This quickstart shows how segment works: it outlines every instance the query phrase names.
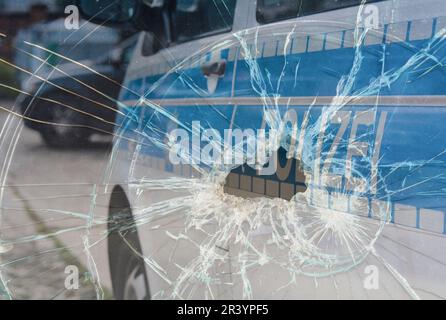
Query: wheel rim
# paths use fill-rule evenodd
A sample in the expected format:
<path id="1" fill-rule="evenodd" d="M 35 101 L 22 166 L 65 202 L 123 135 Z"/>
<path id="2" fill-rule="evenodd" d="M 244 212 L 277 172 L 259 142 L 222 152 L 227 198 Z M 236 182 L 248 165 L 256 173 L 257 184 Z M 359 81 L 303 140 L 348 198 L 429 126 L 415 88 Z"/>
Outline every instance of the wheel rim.
<path id="1" fill-rule="evenodd" d="M 75 115 L 74 111 L 68 108 L 55 108 L 53 112 L 53 120 L 56 125 L 53 126 L 55 132 L 58 136 L 62 137 L 66 137 L 72 134 L 72 127 L 68 125 L 72 124 L 72 119 L 73 119 Z M 61 124 L 62 125 L 57 125 L 57 124 Z"/>
<path id="2" fill-rule="evenodd" d="M 126 280 L 124 290 L 124 294 L 123 296 L 124 300 L 142 300 L 146 298 L 147 294 L 144 273 L 140 269 L 140 265 L 136 265 L 132 270 Z"/>

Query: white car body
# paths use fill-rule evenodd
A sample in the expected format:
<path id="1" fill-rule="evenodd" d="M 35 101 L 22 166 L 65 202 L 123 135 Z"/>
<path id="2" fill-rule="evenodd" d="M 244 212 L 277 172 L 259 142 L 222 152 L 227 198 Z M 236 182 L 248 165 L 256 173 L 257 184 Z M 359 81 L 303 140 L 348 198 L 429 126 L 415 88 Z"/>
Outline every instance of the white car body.
<path id="1" fill-rule="evenodd" d="M 290 251 L 303 252 L 306 248 L 291 248 L 298 243 L 291 240 L 284 230 L 274 231 L 274 221 L 257 221 L 248 208 L 258 208 L 260 203 L 267 205 L 275 204 L 271 214 L 285 215 L 290 206 L 269 195 L 267 190 L 253 199 L 241 198 L 257 192 L 245 190 L 237 183 L 239 196 L 224 195 L 220 184 L 209 182 L 207 173 L 198 174 L 197 166 L 169 164 L 168 150 L 155 154 L 144 151 L 150 135 L 156 131 L 157 124 L 148 120 L 147 109 L 166 117 L 163 112 L 178 118 L 181 125 L 172 120 L 161 131 L 170 131 L 184 124 L 188 128 L 192 124 L 177 114 L 184 108 L 203 114 L 196 121 L 211 121 L 215 109 L 222 110 L 221 125 L 231 129 L 237 122 L 237 109 L 261 102 L 254 94 L 243 96 L 242 82 L 254 81 L 255 72 L 245 77 L 240 65 L 255 61 L 247 70 L 254 71 L 256 59 L 276 56 L 283 67 L 287 56 L 350 48 L 352 53 L 357 49 L 353 40 L 353 34 L 357 24 L 366 21 L 358 18 L 358 5 L 262 25 L 256 21 L 256 0 L 237 1 L 232 29 L 227 32 L 172 45 L 148 57 L 140 54 L 147 34 L 142 32 L 127 74 L 121 100 L 126 115 L 134 116 L 139 121 L 130 123 L 123 116 L 116 132 L 115 144 L 106 177 L 108 187 L 127 199 L 136 224 L 151 297 L 155 299 L 213 299 L 401 298 L 446 297 L 446 264 L 444 227 L 435 212 L 443 212 L 426 205 L 399 203 L 385 197 L 362 196 L 312 187 L 297 197 L 304 198 L 306 208 L 325 208 L 350 215 L 354 207 L 363 227 L 373 229 L 374 236 L 366 236 L 369 242 L 349 256 L 351 260 L 332 265 L 305 267 L 304 256 L 291 256 Z M 432 37 L 432 21 L 436 18 L 437 33 L 446 13 L 443 1 L 435 0 L 420 1 L 401 0 L 375 2 L 372 9 L 378 9 L 379 27 L 367 33 L 364 46 L 381 44 L 379 36 L 386 32 L 388 44 Z M 223 78 L 187 79 L 189 70 L 223 58 L 229 62 Z M 333 95 L 311 94 L 297 97 L 279 95 L 280 105 L 320 105 L 333 103 Z M 390 95 L 385 102 L 367 102 L 358 105 L 400 105 L 408 95 Z M 224 215 L 251 215 L 246 225 L 238 225 L 245 233 L 246 239 L 231 228 L 237 225 L 235 219 Z M 306 48 L 290 47 L 290 40 L 307 38 Z M 377 116 L 373 137 L 377 142 L 383 134 Z M 368 288 L 369 276 L 377 270 L 380 278 L 378 287 L 372 281 Z M 175 83 L 164 84 L 180 74 L 186 79 L 182 85 Z M 420 108 L 427 105 L 413 97 L 408 103 Z M 195 96 L 181 95 L 178 88 L 197 92 Z M 306 181 L 317 179 L 317 173 L 309 170 Z M 382 211 L 381 220 L 372 219 L 374 210 Z M 275 83 L 279 75 L 272 70 L 271 81 Z M 348 249 L 333 248 L 337 255 Z M 153 75 L 160 75 L 155 84 L 150 80 Z M 333 35 L 332 42 L 325 41 L 328 33 Z M 157 136 L 158 142 L 168 145 L 167 141 Z M 128 89 L 135 93 L 133 98 L 128 96 Z M 294 271 L 290 269 L 292 262 L 297 266 Z M 249 46 L 251 57 L 245 57 Z M 381 159 L 383 153 L 375 155 Z"/>

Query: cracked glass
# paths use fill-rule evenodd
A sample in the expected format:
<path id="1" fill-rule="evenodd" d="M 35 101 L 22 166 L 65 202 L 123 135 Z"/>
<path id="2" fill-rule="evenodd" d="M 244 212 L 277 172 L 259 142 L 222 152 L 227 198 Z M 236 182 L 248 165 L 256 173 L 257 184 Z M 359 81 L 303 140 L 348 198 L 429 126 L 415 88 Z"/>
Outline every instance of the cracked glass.
<path id="1" fill-rule="evenodd" d="M 446 206 L 444 166 L 446 159 L 446 81 L 445 72 L 446 6 L 442 0 L 330 1 L 213 0 L 113 1 L 100 2 L 52 1 L 20 8 L 6 0 L 0 8 L 0 114 L 0 297 L 4 299 L 442 299 L 446 298 Z"/>

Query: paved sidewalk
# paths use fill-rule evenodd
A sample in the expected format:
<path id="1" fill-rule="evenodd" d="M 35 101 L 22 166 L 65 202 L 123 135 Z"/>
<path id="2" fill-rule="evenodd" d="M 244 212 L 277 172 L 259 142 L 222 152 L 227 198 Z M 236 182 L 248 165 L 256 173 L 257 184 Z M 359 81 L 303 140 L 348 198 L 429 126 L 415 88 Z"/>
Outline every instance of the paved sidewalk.
<path id="1" fill-rule="evenodd" d="M 99 150 L 59 152 L 47 149 L 42 143 L 38 134 L 23 127 L 8 172 L 3 195 L 0 227 L 1 239 L 14 241 L 13 247 L 5 246 L 0 249 L 0 270 L 8 288 L 9 293 L 13 299 L 97 299 L 97 294 L 91 280 L 91 276 L 87 271 L 87 257 L 83 241 L 86 232 L 83 228 L 86 224 L 85 219 L 77 219 L 61 214 L 63 210 L 87 214 L 91 203 L 90 193 L 93 184 L 97 182 L 102 172 L 102 164 L 107 158 L 107 151 L 103 148 Z M 107 280 L 108 269 L 106 255 L 106 245 L 104 241 L 90 250 L 97 264 L 99 276 L 104 275 L 104 298 L 110 298 L 110 289 Z M 75 266 L 79 271 L 79 290 L 67 290 L 65 284 L 69 274 L 65 273 L 67 266 Z M 7 112 L 0 111 L 0 129 L 4 129 Z M 90 241 L 95 242 L 95 236 L 102 233 L 97 230 L 91 230 Z M 0 107 L 12 108 L 13 102 L 0 101 Z M 3 294 L 3 299 L 8 299 L 7 294 Z M 19 127 L 19 121 L 13 120 Z M 72 232 L 65 231 L 74 228 Z"/>

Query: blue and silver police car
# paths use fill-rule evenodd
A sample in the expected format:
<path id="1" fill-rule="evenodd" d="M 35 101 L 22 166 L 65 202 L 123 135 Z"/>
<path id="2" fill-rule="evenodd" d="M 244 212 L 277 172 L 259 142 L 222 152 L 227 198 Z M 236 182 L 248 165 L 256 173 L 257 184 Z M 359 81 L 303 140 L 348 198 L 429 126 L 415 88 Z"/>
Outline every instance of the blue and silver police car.
<path id="1" fill-rule="evenodd" d="M 78 1 L 83 15 L 95 22 L 117 26 L 131 25 L 141 32 L 120 96 L 113 150 L 105 178 L 110 197 L 108 251 L 115 298 L 191 299 L 202 298 L 288 299 L 293 298 L 423 298 L 446 297 L 446 215 L 446 72 L 446 6 L 442 0 L 396 0 L 378 1 L 344 0 L 175 0 Z"/>

